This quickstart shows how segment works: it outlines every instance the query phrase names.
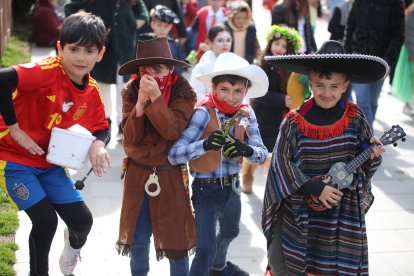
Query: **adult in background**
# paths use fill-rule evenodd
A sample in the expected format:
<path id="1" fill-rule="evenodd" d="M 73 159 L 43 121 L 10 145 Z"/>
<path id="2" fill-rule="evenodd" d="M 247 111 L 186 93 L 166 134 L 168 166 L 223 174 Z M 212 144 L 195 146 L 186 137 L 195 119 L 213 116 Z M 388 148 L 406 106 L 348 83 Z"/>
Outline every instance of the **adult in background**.
<path id="1" fill-rule="evenodd" d="M 32 37 L 34 41 L 37 46 L 50 47 L 56 47 L 62 22 L 59 18 L 56 12 L 56 8 L 58 4 L 58 0 L 38 0 L 35 4 L 32 14 Z"/>
<path id="2" fill-rule="evenodd" d="M 389 65 L 391 69 L 395 67 L 404 39 L 404 31 L 405 27 L 404 16 L 404 0 L 355 0 L 349 13 L 346 27 L 345 36 L 344 47 L 347 53 L 364 54 L 377 56 L 383 58 Z M 362 109 L 369 124 L 372 129 L 378 105 L 378 99 L 385 79 L 370 83 L 358 84 L 353 83 L 352 87 L 355 92 L 357 103 Z M 392 72 L 389 77 L 392 78 Z"/>
<path id="3" fill-rule="evenodd" d="M 297 30 L 302 38 L 304 42 L 303 47 L 298 51 L 301 53 L 306 53 L 306 54 L 315 52 L 317 49 L 316 43 L 313 35 L 311 22 L 310 17 L 309 5 L 308 0 L 284 0 L 282 3 L 275 5 L 273 9 L 271 14 L 272 18 L 271 23 L 273 25 L 279 25 L 284 24 L 288 26 Z"/>

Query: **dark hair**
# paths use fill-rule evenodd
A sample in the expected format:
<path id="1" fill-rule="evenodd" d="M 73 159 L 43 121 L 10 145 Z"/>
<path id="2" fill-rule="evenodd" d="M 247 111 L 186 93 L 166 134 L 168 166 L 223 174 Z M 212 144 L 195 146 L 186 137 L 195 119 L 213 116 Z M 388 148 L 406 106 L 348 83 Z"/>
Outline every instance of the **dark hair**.
<path id="1" fill-rule="evenodd" d="M 107 32 L 104 24 L 101 18 L 90 13 L 82 12 L 78 12 L 67 17 L 63 22 L 59 37 L 61 48 L 62 46 L 62 50 L 66 44 L 71 43 L 76 43 L 81 46 L 89 47 L 92 46 L 97 46 L 100 52 L 105 45 Z"/>
<path id="2" fill-rule="evenodd" d="M 346 73 L 341 72 L 337 72 L 326 70 L 311 70 L 313 71 L 310 73 L 314 73 L 314 74 L 319 76 L 319 78 L 323 78 L 329 80 L 331 79 L 332 75 L 332 73 L 344 74 L 347 81 L 348 79 L 349 81 L 349 75 Z"/>
<path id="3" fill-rule="evenodd" d="M 212 26 L 209 31 L 208 34 L 208 40 L 212 42 L 216 38 L 219 33 L 223 31 L 227 31 L 230 35 L 231 33 L 231 32 L 229 28 L 226 25 L 222 24 L 217 24 L 213 26 Z"/>
<path id="4" fill-rule="evenodd" d="M 271 51 L 271 47 L 273 42 L 283 38 L 286 40 L 287 44 L 286 51 L 285 55 L 290 55 L 295 54 L 294 47 L 287 39 L 283 37 L 279 37 L 279 38 L 270 39 L 266 46 L 264 51 L 263 52 L 260 62 L 260 66 L 261 65 L 263 69 L 263 67 L 266 63 L 265 59 L 263 58 L 266 56 L 273 56 L 273 54 Z"/>
<path id="5" fill-rule="evenodd" d="M 217 85 L 222 82 L 228 82 L 232 85 L 234 85 L 238 82 L 240 82 L 244 84 L 246 84 L 247 88 L 250 88 L 252 84 L 250 80 L 246 78 L 236 75 L 227 74 L 225 75 L 219 75 L 212 78 L 212 81 L 213 85 Z M 246 83 L 247 81 L 247 85 Z"/>

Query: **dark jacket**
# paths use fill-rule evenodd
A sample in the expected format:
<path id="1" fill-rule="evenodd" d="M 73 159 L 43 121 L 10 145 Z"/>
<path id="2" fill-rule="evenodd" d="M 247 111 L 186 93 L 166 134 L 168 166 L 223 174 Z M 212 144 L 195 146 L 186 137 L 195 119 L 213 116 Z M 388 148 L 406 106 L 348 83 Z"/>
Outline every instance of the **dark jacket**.
<path id="1" fill-rule="evenodd" d="M 91 73 L 91 74 L 97 81 L 105 83 L 116 83 L 117 71 L 117 64 L 120 64 L 122 61 L 118 59 L 119 44 L 123 45 L 131 43 L 135 43 L 135 30 L 133 33 L 129 28 L 121 30 L 116 26 L 121 22 L 122 27 L 124 18 L 119 17 L 120 8 L 125 7 L 123 1 L 111 0 L 102 0 L 96 1 L 86 0 L 70 0 L 65 6 L 65 12 L 66 16 L 77 12 L 82 9 L 88 12 L 90 12 L 102 18 L 107 29 L 108 33 L 106 47 L 106 51 L 101 61 L 95 65 Z M 121 37 L 129 42 L 123 41 L 117 41 Z M 116 32 L 121 32 L 124 34 L 119 37 Z M 140 16 L 135 14 L 137 20 Z M 120 5 L 116 5 L 119 1 Z"/>
<path id="2" fill-rule="evenodd" d="M 344 47 L 348 54 L 354 52 L 358 53 L 378 56 L 386 60 L 391 67 L 394 67 L 398 58 L 401 47 L 404 41 L 404 0 L 355 0 L 349 13 L 345 35 Z"/>
<path id="3" fill-rule="evenodd" d="M 287 17 L 288 13 L 287 12 L 287 7 L 282 3 L 283 4 L 278 4 L 274 6 L 271 16 L 272 16 L 272 25 L 277 25 L 284 24 L 288 26 L 297 30 L 298 30 L 298 24 L 297 20 L 294 24 L 289 24 Z M 305 17 L 305 33 L 304 42 L 306 46 L 306 52 L 304 53 L 311 53 L 316 51 L 317 49 L 316 43 L 313 35 L 312 28 L 310 21 L 310 17 Z"/>
<path id="4" fill-rule="evenodd" d="M 289 77 L 290 73 L 286 71 L 267 64 L 261 68 L 263 68 L 269 78 L 269 88 L 267 93 L 262 97 L 250 99 L 251 105 L 256 115 L 259 126 L 260 133 L 264 144 L 269 152 L 272 152 L 279 132 L 279 127 L 285 115 L 289 110 L 285 105 L 287 81 Z"/>

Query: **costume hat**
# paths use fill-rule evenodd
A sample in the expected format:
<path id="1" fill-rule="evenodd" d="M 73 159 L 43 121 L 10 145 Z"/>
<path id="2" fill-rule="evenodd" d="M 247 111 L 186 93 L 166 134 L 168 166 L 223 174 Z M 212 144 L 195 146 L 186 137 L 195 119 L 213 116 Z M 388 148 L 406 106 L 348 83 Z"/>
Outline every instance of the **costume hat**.
<path id="1" fill-rule="evenodd" d="M 176 66 L 187 67 L 191 67 L 191 65 L 181 61 L 173 59 L 171 53 L 168 42 L 168 40 L 164 37 L 159 38 L 143 41 L 138 41 L 136 55 L 136 59 L 127 62 L 120 67 L 118 71 L 118 75 L 127 75 L 137 73 L 137 68 L 142 65 L 159 64 L 164 64 Z"/>
<path id="2" fill-rule="evenodd" d="M 249 87 L 247 92 L 246 97 L 251 98 L 255 98 L 263 96 L 267 93 L 269 84 L 268 78 L 265 72 L 258 66 L 250 64 L 243 58 L 231 52 L 227 52 L 219 55 L 214 65 L 213 72 L 205 74 L 196 76 L 204 85 L 211 89 L 212 87 L 212 79 L 217 76 L 222 75 L 234 75 L 243 77 L 247 79 L 253 84 Z"/>
<path id="3" fill-rule="evenodd" d="M 178 16 L 169 8 L 163 5 L 156 5 L 150 12 L 151 17 L 154 17 L 168 24 L 176 24 L 180 23 L 180 20 Z"/>
<path id="4" fill-rule="evenodd" d="M 334 72 L 347 74 L 351 82 L 356 83 L 365 83 L 374 82 L 384 78 L 388 73 L 389 67 L 385 60 L 376 56 L 357 54 L 346 54 L 344 49 L 340 43 L 332 40 L 327 40 L 315 54 L 301 55 L 292 55 L 266 56 L 265 60 L 276 67 L 303 74 L 309 75 L 312 70 Z"/>

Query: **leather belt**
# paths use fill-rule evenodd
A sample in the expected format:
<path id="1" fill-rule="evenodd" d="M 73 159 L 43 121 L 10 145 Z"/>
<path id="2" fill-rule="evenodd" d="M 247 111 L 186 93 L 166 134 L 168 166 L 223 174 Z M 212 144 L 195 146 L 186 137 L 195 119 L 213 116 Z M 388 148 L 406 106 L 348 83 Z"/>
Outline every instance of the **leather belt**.
<path id="1" fill-rule="evenodd" d="M 179 168 L 179 165 L 174 165 L 156 166 L 149 166 L 141 164 L 131 159 L 129 161 L 131 164 L 144 169 L 154 171 L 170 170 L 172 169 Z"/>
<path id="2" fill-rule="evenodd" d="M 231 186 L 232 184 L 232 180 L 239 177 L 238 173 L 230 175 L 220 178 L 196 178 L 194 179 L 194 183 L 199 184 L 223 184 L 223 186 Z"/>

